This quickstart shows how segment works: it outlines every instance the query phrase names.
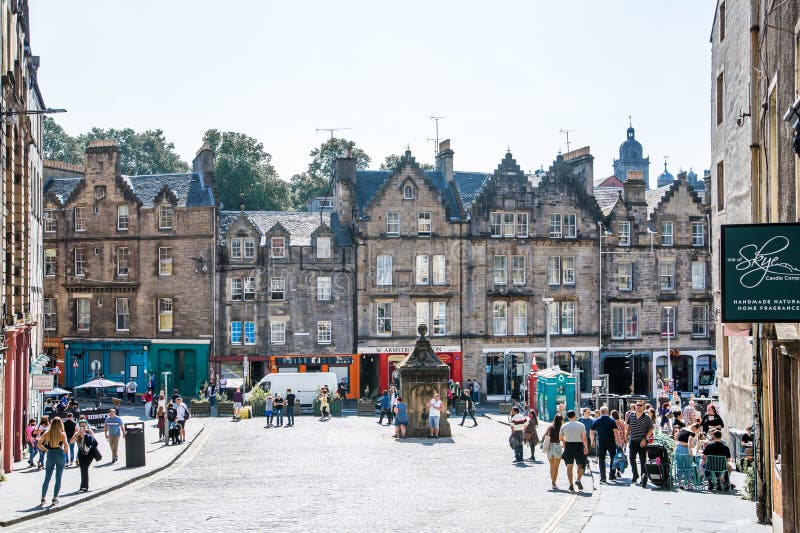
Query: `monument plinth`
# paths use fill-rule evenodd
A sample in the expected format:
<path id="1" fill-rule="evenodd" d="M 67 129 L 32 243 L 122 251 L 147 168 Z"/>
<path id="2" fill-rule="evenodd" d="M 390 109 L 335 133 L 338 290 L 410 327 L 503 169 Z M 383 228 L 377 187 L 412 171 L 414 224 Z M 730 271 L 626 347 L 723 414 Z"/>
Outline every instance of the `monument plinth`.
<path id="1" fill-rule="evenodd" d="M 451 437 L 451 432 L 447 416 L 447 390 L 450 371 L 448 366 L 440 360 L 434 351 L 427 336 L 427 326 L 423 324 L 418 327 L 419 336 L 412 351 L 397 367 L 399 375 L 401 393 L 406 404 L 409 421 L 407 432 L 408 437 L 429 437 L 428 418 L 423 418 L 423 414 L 428 412 L 428 402 L 438 393 L 442 402 L 439 430 L 440 437 Z"/>

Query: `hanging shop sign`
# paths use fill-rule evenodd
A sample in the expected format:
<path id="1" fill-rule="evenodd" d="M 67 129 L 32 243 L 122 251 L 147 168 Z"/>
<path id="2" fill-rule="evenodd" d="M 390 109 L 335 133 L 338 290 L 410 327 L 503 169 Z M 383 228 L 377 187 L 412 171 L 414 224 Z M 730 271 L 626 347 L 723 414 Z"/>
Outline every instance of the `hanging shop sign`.
<path id="1" fill-rule="evenodd" d="M 800 322 L 800 224 L 794 223 L 721 225 L 721 302 L 722 322 Z"/>

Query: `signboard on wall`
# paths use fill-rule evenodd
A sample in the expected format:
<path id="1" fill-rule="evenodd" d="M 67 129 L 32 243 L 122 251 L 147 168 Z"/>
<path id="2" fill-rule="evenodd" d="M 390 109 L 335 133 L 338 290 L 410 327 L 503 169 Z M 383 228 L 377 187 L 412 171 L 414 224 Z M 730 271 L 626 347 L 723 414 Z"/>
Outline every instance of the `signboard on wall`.
<path id="1" fill-rule="evenodd" d="M 775 224 L 721 225 L 721 302 L 722 322 L 800 322 L 800 223 Z"/>
<path id="2" fill-rule="evenodd" d="M 54 382 L 54 376 L 51 374 L 37 374 L 31 376 L 32 383 L 31 387 L 33 390 L 44 391 L 52 390 Z"/>

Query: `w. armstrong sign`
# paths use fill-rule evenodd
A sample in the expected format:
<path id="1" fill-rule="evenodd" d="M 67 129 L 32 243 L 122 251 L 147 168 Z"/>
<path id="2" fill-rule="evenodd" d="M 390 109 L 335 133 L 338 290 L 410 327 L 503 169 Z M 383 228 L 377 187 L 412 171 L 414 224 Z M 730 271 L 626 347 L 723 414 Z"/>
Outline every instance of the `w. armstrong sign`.
<path id="1" fill-rule="evenodd" d="M 722 322 L 800 322 L 800 223 L 782 223 L 774 224 L 721 225 L 721 282 Z"/>

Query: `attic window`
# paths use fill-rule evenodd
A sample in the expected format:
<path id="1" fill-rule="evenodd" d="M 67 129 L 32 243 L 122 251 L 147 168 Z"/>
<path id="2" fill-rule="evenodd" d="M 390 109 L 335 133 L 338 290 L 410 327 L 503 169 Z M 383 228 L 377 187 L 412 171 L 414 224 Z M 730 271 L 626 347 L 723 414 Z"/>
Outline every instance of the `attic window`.
<path id="1" fill-rule="evenodd" d="M 331 258 L 331 241 L 330 237 L 317 237 L 316 242 L 317 246 L 316 249 L 316 254 L 318 259 L 327 258 Z"/>
<path id="2" fill-rule="evenodd" d="M 414 199 L 414 191 L 412 185 L 408 184 L 407 184 L 403 187 L 403 199 L 408 200 Z"/>
<path id="3" fill-rule="evenodd" d="M 94 187 L 94 191 L 95 199 L 97 200 L 101 200 L 105 198 L 106 196 L 106 187 L 103 185 L 99 185 Z"/>
<path id="4" fill-rule="evenodd" d="M 172 206 L 168 204 L 164 204 L 159 206 L 159 216 L 158 220 L 159 224 L 159 229 L 173 229 L 173 220 L 174 214 Z"/>

